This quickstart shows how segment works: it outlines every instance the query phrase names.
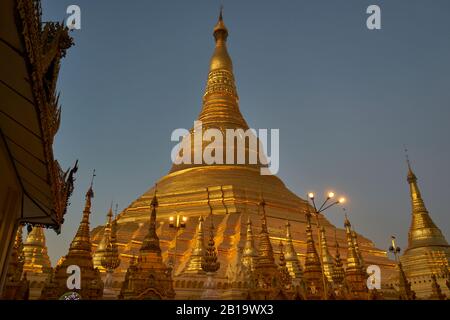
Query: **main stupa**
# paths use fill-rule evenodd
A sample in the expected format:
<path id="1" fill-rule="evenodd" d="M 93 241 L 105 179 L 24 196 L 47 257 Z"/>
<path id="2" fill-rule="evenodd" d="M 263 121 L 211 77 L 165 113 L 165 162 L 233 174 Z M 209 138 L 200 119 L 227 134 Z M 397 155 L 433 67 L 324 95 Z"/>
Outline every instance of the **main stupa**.
<path id="1" fill-rule="evenodd" d="M 216 288 L 225 288 L 239 272 L 242 251 L 245 245 L 248 219 L 252 221 L 255 232 L 261 229 L 261 212 L 259 204 L 264 197 L 268 233 L 275 249 L 281 241 L 287 242 L 285 223 L 290 222 L 290 236 L 300 261 L 304 265 L 306 249 L 306 214 L 309 207 L 308 202 L 291 192 L 279 178 L 273 175 L 260 175 L 261 164 L 213 165 L 202 164 L 177 164 L 172 167 L 169 173 L 156 182 L 159 205 L 157 215 L 157 233 L 159 237 L 163 259 L 166 264 L 173 266 L 174 287 L 178 298 L 198 298 L 206 278 L 202 278 L 202 270 L 191 270 L 189 261 L 192 260 L 193 248 L 198 242 L 197 234 L 200 216 L 204 218 L 205 232 L 212 221 L 215 227 L 215 241 L 220 269 L 213 275 Z M 227 50 L 228 31 L 224 23 L 221 13 L 217 24 L 214 29 L 215 48 L 210 63 L 210 68 L 203 100 L 203 106 L 198 118 L 203 124 L 203 129 L 215 128 L 223 132 L 227 129 L 240 129 L 247 130 L 248 126 L 239 109 L 239 99 L 236 88 L 232 61 Z M 129 264 L 137 255 L 147 232 L 150 219 L 150 205 L 156 190 L 152 186 L 117 216 L 117 243 L 120 253 L 121 264 L 114 272 L 114 286 L 119 290 Z M 382 268 L 382 277 L 394 270 L 395 263 L 387 258 L 386 251 L 377 249 L 369 239 L 358 235 L 359 249 L 366 265 L 375 264 Z M 345 257 L 347 245 L 346 230 L 334 227 L 324 216 L 320 216 L 319 221 L 324 228 L 324 235 L 333 245 L 335 237 Z M 174 229 L 169 226 L 169 217 L 177 215 L 187 217 L 186 228 Z M 94 250 L 102 239 L 104 227 L 100 226 L 93 230 L 92 239 Z M 317 236 L 317 226 L 313 224 L 313 234 Z M 246 154 L 256 151 L 247 147 Z M 194 134 L 195 130 L 191 129 L 190 135 Z"/>

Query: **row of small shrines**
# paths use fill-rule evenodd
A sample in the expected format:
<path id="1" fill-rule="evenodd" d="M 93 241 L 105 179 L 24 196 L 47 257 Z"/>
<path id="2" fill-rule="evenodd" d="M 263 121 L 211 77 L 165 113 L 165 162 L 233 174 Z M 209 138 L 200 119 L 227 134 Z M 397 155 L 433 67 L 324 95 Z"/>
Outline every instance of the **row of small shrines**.
<path id="1" fill-rule="evenodd" d="M 359 250 L 356 234 L 351 228 L 350 221 L 345 217 L 345 227 L 347 238 L 347 259 L 341 259 L 338 244 L 336 240 L 334 258 L 329 252 L 324 229 L 320 227 L 319 244 L 316 249 L 311 223 L 311 214 L 307 214 L 307 244 L 305 264 L 302 266 L 294 249 L 289 222 L 286 226 L 286 244 L 280 242 L 278 255 L 274 253 L 268 232 L 264 199 L 260 204 L 262 219 L 261 229 L 258 236 L 253 236 L 252 223 L 248 218 L 244 248 L 238 253 L 236 263 L 229 271 L 225 282 L 218 282 L 214 276 L 221 267 L 218 258 L 214 240 L 214 226 L 211 217 L 209 227 L 205 228 L 205 220 L 200 217 L 191 254 L 186 265 L 181 273 L 174 276 L 172 269 L 163 262 L 159 240 L 156 231 L 156 212 L 158 204 L 155 194 L 151 203 L 151 215 L 148 233 L 144 239 L 138 256 L 132 258 L 118 295 L 113 292 L 113 271 L 121 264 L 116 238 L 116 222 L 110 209 L 103 237 L 96 252 L 96 257 L 106 272 L 106 279 L 102 282 L 100 271 L 94 267 L 90 241 L 89 218 L 93 191 L 91 186 L 86 195 L 86 203 L 81 223 L 67 254 L 48 275 L 40 294 L 40 299 L 49 300 L 64 297 L 81 297 L 81 299 L 180 299 L 187 298 L 208 299 L 274 299 L 309 300 L 332 299 L 352 300 L 383 299 L 415 299 L 415 294 L 399 262 L 398 265 L 398 285 L 396 289 L 392 287 L 386 290 L 368 289 L 366 267 Z M 11 259 L 6 287 L 3 293 L 3 299 L 28 299 L 30 290 L 27 273 L 22 270 L 24 262 L 22 236 L 22 228 L 19 228 Z M 67 268 L 73 264 L 81 268 L 81 288 L 70 290 L 67 286 Z M 432 276 L 432 299 L 446 299 L 440 288 L 435 276 Z M 66 295 L 72 291 L 78 295 Z M 255 239 L 259 240 L 256 248 Z M 205 229 L 207 240 L 205 245 Z"/>

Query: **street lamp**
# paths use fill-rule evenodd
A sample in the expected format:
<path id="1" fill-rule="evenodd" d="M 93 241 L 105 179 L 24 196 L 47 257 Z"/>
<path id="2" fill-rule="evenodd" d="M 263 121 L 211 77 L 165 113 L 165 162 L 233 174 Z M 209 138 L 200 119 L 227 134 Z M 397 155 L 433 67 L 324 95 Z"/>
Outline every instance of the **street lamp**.
<path id="1" fill-rule="evenodd" d="M 323 262 L 323 255 L 321 241 L 321 234 L 320 229 L 319 214 L 323 212 L 336 205 L 346 203 L 346 198 L 342 197 L 337 200 L 332 201 L 335 197 L 335 192 L 329 191 L 326 198 L 319 208 L 316 205 L 315 198 L 315 194 L 311 192 L 308 193 L 308 197 L 311 201 L 314 212 L 314 216 L 316 217 L 316 221 L 318 233 L 318 239 L 319 243 L 318 243 L 320 254 L 320 260 L 322 272 L 322 277 L 324 289 L 324 298 L 328 300 L 328 289 Z"/>
<path id="2" fill-rule="evenodd" d="M 401 251 L 401 248 L 396 245 L 395 241 L 396 237 L 395 236 L 391 236 L 391 246 L 389 247 L 389 251 L 394 254 L 396 262 L 399 262 L 399 260 L 398 256 Z"/>
<path id="3" fill-rule="evenodd" d="M 179 231 L 186 228 L 187 220 L 188 220 L 186 216 L 181 216 L 183 215 L 176 214 L 176 216 L 170 216 L 169 219 L 169 227 L 175 230 L 176 231 L 175 240 L 175 251 L 173 261 L 173 270 L 175 270 L 176 263 L 177 247 L 177 242 L 179 234 Z"/>

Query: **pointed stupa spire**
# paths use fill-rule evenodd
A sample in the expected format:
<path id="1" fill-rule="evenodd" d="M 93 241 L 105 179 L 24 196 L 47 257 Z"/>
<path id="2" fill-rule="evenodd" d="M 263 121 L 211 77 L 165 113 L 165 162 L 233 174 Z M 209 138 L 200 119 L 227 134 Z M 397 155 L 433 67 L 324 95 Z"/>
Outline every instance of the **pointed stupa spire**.
<path id="1" fill-rule="evenodd" d="M 353 227 L 351 232 L 356 254 L 359 260 L 359 264 L 364 272 L 365 272 L 365 265 L 364 260 L 362 256 L 361 249 L 360 251 L 358 237 L 356 232 Z"/>
<path id="2" fill-rule="evenodd" d="M 30 273 L 45 273 L 51 271 L 51 265 L 46 244 L 45 236 L 44 231 L 42 227 L 35 226 L 32 230 L 27 236 L 25 242 L 23 246 L 24 260 L 24 271 Z"/>
<path id="3" fill-rule="evenodd" d="M 242 116 L 239 110 L 238 97 L 233 71 L 233 64 L 227 49 L 228 30 L 224 23 L 223 14 L 223 9 L 221 8 L 218 21 L 214 28 L 213 33 L 215 41 L 215 47 L 214 52 L 211 58 L 207 83 L 203 99 L 203 108 L 198 119 L 206 126 L 248 129 L 248 125 Z"/>
<path id="4" fill-rule="evenodd" d="M 345 213 L 345 217 L 344 224 L 346 232 L 348 249 L 347 250 L 347 260 L 345 272 L 345 281 L 348 286 L 353 297 L 357 299 L 366 299 L 368 290 L 366 282 L 367 275 L 360 262 L 355 246 L 351 228 L 351 224 L 348 218 L 347 213 Z"/>
<path id="5" fill-rule="evenodd" d="M 257 258 L 258 257 L 258 253 L 255 247 L 252 227 L 252 223 L 250 217 L 248 217 L 247 223 L 246 236 L 246 240 L 243 251 L 242 258 L 242 262 L 249 270 L 253 271 L 255 267 Z"/>
<path id="6" fill-rule="evenodd" d="M 322 225 L 320 228 L 321 251 L 322 255 L 321 259 L 323 266 L 323 270 L 329 282 L 331 283 L 333 282 L 334 266 L 334 260 L 330 253 L 329 254 L 328 246 L 326 238 L 325 229 Z"/>
<path id="7" fill-rule="evenodd" d="M 238 95 L 235 83 L 235 79 L 233 71 L 233 64 L 227 49 L 228 30 L 225 24 L 222 9 L 218 21 L 214 28 L 213 33 L 215 41 L 215 47 L 211 58 L 206 86 L 203 98 L 202 109 L 189 135 L 183 138 L 186 145 L 180 151 L 177 156 L 177 163 L 172 166 L 171 173 L 189 168 L 211 165 L 210 163 L 206 163 L 202 157 L 196 159 L 196 154 L 200 154 L 200 152 L 194 152 L 195 149 L 205 150 L 206 144 L 201 145 L 196 141 L 195 134 L 207 129 L 217 129 L 224 132 L 228 129 L 236 130 L 241 129 L 245 131 L 249 129 L 248 125 L 240 112 Z M 259 168 L 265 164 L 260 159 L 266 158 L 263 152 L 259 155 L 257 146 L 245 142 L 247 135 L 235 135 L 239 143 L 243 142 L 245 146 L 245 162 L 239 165 L 255 168 Z M 182 161 L 188 152 L 190 155 L 190 161 Z M 227 156 L 226 152 L 223 152 L 223 163 L 227 162 Z M 226 151 L 225 139 L 223 147 Z M 234 150 L 235 154 L 237 158 L 237 150 Z M 255 162 L 249 160 L 256 159 Z"/>
<path id="8" fill-rule="evenodd" d="M 204 228 L 203 226 L 204 220 L 202 216 L 200 216 L 195 237 L 194 242 L 190 256 L 183 273 L 195 273 L 200 274 L 205 272 L 202 268 L 202 265 L 205 253 L 204 236 Z"/>
<path id="9" fill-rule="evenodd" d="M 306 244 L 306 255 L 304 269 L 304 277 L 305 283 L 307 287 L 307 294 L 308 296 L 316 299 L 322 297 L 324 289 L 323 284 L 322 271 L 321 262 L 315 246 L 312 229 L 311 222 L 311 214 L 309 210 L 305 213 L 306 219 L 306 233 L 307 237 Z"/>
<path id="10" fill-rule="evenodd" d="M 112 220 L 113 216 L 112 215 L 112 204 L 111 208 L 108 214 L 108 222 L 110 226 L 110 236 L 107 238 L 104 253 L 101 260 L 101 266 L 111 273 L 114 270 L 120 265 L 119 251 L 117 245 L 117 219 Z M 116 207 L 117 209 L 117 204 Z"/>
<path id="11" fill-rule="evenodd" d="M 300 262 L 297 256 L 296 250 L 295 250 L 294 246 L 290 226 L 291 228 L 291 225 L 289 221 L 287 221 L 286 226 L 286 236 L 287 242 L 286 246 L 285 255 L 286 265 L 292 278 L 294 279 L 298 279 L 302 278 L 303 274 L 303 270 Z"/>
<path id="12" fill-rule="evenodd" d="M 95 176 L 95 168 L 93 172 L 90 185 L 85 197 L 85 207 L 83 211 L 83 217 L 76 234 L 70 246 L 69 251 L 69 255 L 71 251 L 80 251 L 89 252 L 89 256 L 91 253 L 90 230 L 90 226 L 89 219 L 91 211 L 91 203 L 93 196 L 94 198 L 93 184 Z"/>
<path id="13" fill-rule="evenodd" d="M 201 265 L 203 270 L 208 273 L 213 273 L 217 271 L 220 267 L 220 263 L 218 261 L 217 252 L 215 247 L 214 234 L 214 226 L 212 208 L 210 203 L 210 199 L 209 188 L 206 188 L 207 194 L 207 202 L 209 209 L 210 228 L 209 229 L 209 238 L 207 246 L 204 254 L 204 258 Z"/>
<path id="14" fill-rule="evenodd" d="M 408 247 L 405 252 L 406 253 L 411 249 L 418 247 L 435 246 L 448 246 L 448 244 L 440 229 L 434 223 L 430 216 L 423 200 L 421 194 L 417 181 L 418 180 L 412 169 L 411 163 L 408 154 L 406 156 L 408 168 L 408 173 L 407 180 L 409 184 L 412 210 L 412 220 L 408 236 Z"/>
<path id="15" fill-rule="evenodd" d="M 113 216 L 112 207 L 112 201 L 109 209 L 107 213 L 107 218 L 102 237 L 97 248 L 94 253 L 93 258 L 94 266 L 100 269 L 103 268 L 102 264 L 101 262 L 104 256 L 107 247 L 110 242 L 111 232 L 112 220 Z"/>
<path id="16" fill-rule="evenodd" d="M 348 249 L 347 256 L 347 269 L 361 269 L 360 261 L 355 248 L 351 227 L 351 224 L 348 218 L 347 213 L 345 213 L 345 217 L 344 224 L 346 232 Z"/>
<path id="17" fill-rule="evenodd" d="M 336 229 L 335 232 L 335 261 L 333 277 L 333 282 L 337 284 L 342 284 L 344 280 L 345 276 L 345 271 L 343 265 L 343 263 L 340 256 L 339 243 L 337 240 Z"/>
<path id="18" fill-rule="evenodd" d="M 275 266 L 275 261 L 274 257 L 273 248 L 271 244 L 267 226 L 267 221 L 265 208 L 266 204 L 264 199 L 261 195 L 261 200 L 258 207 L 262 210 L 262 218 L 261 231 L 259 237 L 260 241 L 259 242 L 259 247 L 258 254 L 259 252 L 258 263 L 258 267 L 264 268 L 271 267 Z"/>
<path id="19" fill-rule="evenodd" d="M 156 210 L 158 206 L 158 202 L 156 194 L 157 192 L 157 185 L 154 189 L 154 194 L 152 200 L 150 204 L 150 210 L 151 210 L 149 227 L 148 232 L 143 241 L 140 251 L 150 252 L 154 252 L 161 256 L 161 250 L 158 236 L 156 232 Z"/>

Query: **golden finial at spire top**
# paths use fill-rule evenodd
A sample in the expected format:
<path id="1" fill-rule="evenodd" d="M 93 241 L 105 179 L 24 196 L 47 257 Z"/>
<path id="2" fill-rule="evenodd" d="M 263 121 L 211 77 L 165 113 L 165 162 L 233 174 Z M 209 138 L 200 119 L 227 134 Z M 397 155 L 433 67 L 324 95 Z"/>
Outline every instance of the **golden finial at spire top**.
<path id="1" fill-rule="evenodd" d="M 223 18 L 223 6 L 221 6 L 220 11 L 218 22 L 214 28 L 214 36 L 216 40 L 216 41 L 221 40 L 227 41 L 226 40 L 228 35 L 228 31 L 224 23 Z"/>
<path id="2" fill-rule="evenodd" d="M 113 208 L 113 201 L 111 201 L 110 208 L 107 214 L 107 216 L 109 219 L 110 220 L 112 219 L 113 215 L 112 206 Z"/>
<path id="3" fill-rule="evenodd" d="M 408 182 L 411 183 L 415 181 L 417 179 L 412 169 L 411 162 L 409 156 L 408 150 L 406 146 L 404 146 L 404 148 L 405 156 L 408 168 Z"/>
<path id="4" fill-rule="evenodd" d="M 153 206 L 155 209 L 158 205 L 158 202 L 156 194 L 157 194 L 157 184 L 155 184 L 154 188 L 154 192 L 152 200 L 150 204 L 152 208 Z"/>
<path id="5" fill-rule="evenodd" d="M 91 179 L 90 186 L 86 194 L 86 198 L 90 198 L 89 199 L 94 197 L 93 186 L 94 178 L 96 177 L 95 170 L 94 168 L 93 171 Z"/>

